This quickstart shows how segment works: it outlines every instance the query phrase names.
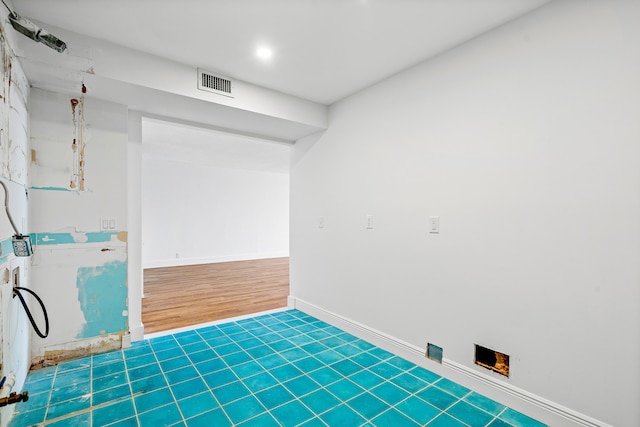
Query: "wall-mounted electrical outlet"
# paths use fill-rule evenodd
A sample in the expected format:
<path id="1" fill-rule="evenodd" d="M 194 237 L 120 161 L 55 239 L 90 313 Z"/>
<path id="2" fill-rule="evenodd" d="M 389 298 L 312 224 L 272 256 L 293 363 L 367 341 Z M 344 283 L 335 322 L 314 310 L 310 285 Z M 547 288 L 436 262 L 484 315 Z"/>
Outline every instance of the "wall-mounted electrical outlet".
<path id="1" fill-rule="evenodd" d="M 115 231 L 117 228 L 117 219 L 113 217 L 104 217 L 100 218 L 100 230 L 103 231 Z"/>
<path id="2" fill-rule="evenodd" d="M 366 220 L 366 228 L 369 229 L 373 229 L 373 215 L 367 215 Z"/>
<path id="3" fill-rule="evenodd" d="M 11 276 L 12 286 L 15 287 L 19 287 L 20 285 L 20 268 L 21 267 L 17 266 L 16 267 L 12 269 Z"/>

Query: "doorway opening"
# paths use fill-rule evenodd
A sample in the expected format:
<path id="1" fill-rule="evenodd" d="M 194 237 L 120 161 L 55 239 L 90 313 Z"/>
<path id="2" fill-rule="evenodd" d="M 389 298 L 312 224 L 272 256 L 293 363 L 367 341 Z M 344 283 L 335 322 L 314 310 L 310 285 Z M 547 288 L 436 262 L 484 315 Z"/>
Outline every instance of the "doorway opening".
<path id="1" fill-rule="evenodd" d="M 155 119 L 142 118 L 142 264 L 144 272 L 142 319 L 146 333 L 158 332 L 271 309 L 286 307 L 289 290 L 289 165 L 292 145 Z"/>

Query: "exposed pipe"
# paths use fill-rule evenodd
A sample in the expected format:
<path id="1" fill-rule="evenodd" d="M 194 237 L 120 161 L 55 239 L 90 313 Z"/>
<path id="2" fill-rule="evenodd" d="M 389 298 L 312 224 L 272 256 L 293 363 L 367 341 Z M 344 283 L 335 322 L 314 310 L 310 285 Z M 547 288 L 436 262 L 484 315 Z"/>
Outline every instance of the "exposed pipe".
<path id="1" fill-rule="evenodd" d="M 11 390 L 15 384 L 16 378 L 16 377 L 13 373 L 9 373 L 4 379 L 3 377 L 4 383 L 0 389 L 0 399 L 7 397 L 10 394 Z"/>
<path id="2" fill-rule="evenodd" d="M 4 205 L 6 213 L 12 227 L 15 232 L 16 235 L 20 235 L 20 233 L 18 230 L 9 210 L 9 193 L 7 188 L 5 184 L 1 179 L 0 181 L 0 185 L 3 187 L 5 195 L 5 201 Z"/>

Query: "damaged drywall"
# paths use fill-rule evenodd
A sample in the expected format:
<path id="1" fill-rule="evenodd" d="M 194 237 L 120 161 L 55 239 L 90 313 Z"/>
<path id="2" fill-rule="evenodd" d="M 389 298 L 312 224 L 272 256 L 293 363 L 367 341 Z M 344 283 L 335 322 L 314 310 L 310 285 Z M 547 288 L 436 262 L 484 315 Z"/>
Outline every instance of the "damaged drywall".
<path id="1" fill-rule="evenodd" d="M 11 49 L 8 45 L 3 30 L 0 34 L 0 60 L 1 64 L 0 111 L 0 170 L 2 177 L 8 180 L 25 184 L 27 181 L 28 133 L 27 129 L 28 125 L 27 101 L 29 86 L 25 76 Z"/>
<path id="2" fill-rule="evenodd" d="M 62 344 L 50 347 L 45 351 L 43 355 L 33 359 L 31 366 L 32 369 L 38 369 L 43 367 L 56 365 L 60 362 L 66 360 L 104 352 L 123 348 L 122 347 L 123 338 L 126 334 L 112 334 L 99 339 L 87 340 L 80 346 L 75 343 Z"/>
<path id="3" fill-rule="evenodd" d="M 38 365 L 45 361 L 62 360 L 114 348 L 112 343 L 128 332 L 126 244 L 114 238 L 111 242 L 77 243 L 64 243 L 40 245 L 36 243 L 32 263 L 32 278 L 36 291 L 47 304 L 51 326 L 49 336 L 45 340 L 32 334 L 31 364 Z"/>
<path id="4" fill-rule="evenodd" d="M 8 102 L 10 97 L 11 79 L 11 70 L 12 64 L 10 52 L 4 36 L 4 31 L 0 35 L 0 51 L 1 73 L 1 91 L 2 102 L 0 105 L 1 110 L 0 151 L 0 164 L 3 177 L 8 177 L 10 149 L 9 148 L 9 114 L 10 106 Z"/>
<path id="5" fill-rule="evenodd" d="M 34 366 L 53 363 L 65 359 L 122 347 L 122 336 L 128 335 L 127 240 L 127 199 L 126 153 L 128 140 L 126 107 L 98 100 L 32 89 L 30 100 L 31 138 L 31 185 L 30 189 L 32 234 L 34 253 L 32 260 L 32 277 L 35 289 L 47 304 L 51 327 L 50 335 L 46 340 L 32 335 L 31 361 Z M 104 228 L 104 218 L 108 219 L 108 229 Z"/>
<path id="6" fill-rule="evenodd" d="M 85 318 L 85 323 L 77 338 L 89 338 L 127 330 L 127 288 L 126 284 L 127 274 L 127 266 L 125 262 L 113 261 L 101 266 L 91 267 L 82 267 L 78 269 L 77 279 L 78 299 Z"/>
<path id="7" fill-rule="evenodd" d="M 112 231 L 114 232 L 76 232 L 36 233 L 34 235 L 34 242 L 38 245 L 67 244 L 78 243 L 106 243 L 114 240 L 127 241 L 122 239 L 122 232 Z"/>
<path id="8" fill-rule="evenodd" d="M 9 209 L 20 232 L 29 233 L 27 220 L 28 204 L 26 187 L 28 180 L 29 163 L 26 156 L 29 152 L 28 117 L 27 101 L 29 94 L 29 86 L 23 71 L 5 37 L 4 28 L 0 28 L 0 177 L 7 188 L 9 195 Z M 29 259 L 14 257 L 11 238 L 14 233 L 3 208 L 0 212 L 0 378 L 12 374 L 17 378 L 12 391 L 21 391 L 29 367 L 30 327 L 23 309 L 12 296 L 14 282 L 18 281 L 21 286 L 30 286 Z M 0 409 L 0 425 L 5 425 L 13 409 L 12 405 Z M 4 204 L 6 195 L 0 188 L 0 204 Z M 0 17 L 4 19 L 7 14 L 0 12 Z"/>
<path id="9" fill-rule="evenodd" d="M 85 191 L 85 168 L 86 142 L 84 136 L 84 98 L 70 98 L 73 127 L 73 140 L 71 145 L 72 157 L 72 173 L 69 186 L 72 190 L 77 188 L 81 191 Z"/>

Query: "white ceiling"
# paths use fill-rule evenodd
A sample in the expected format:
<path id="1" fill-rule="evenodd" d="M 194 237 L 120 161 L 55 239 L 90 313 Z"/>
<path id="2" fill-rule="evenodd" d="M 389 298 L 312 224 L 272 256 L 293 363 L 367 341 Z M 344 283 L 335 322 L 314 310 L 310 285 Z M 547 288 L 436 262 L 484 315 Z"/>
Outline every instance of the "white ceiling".
<path id="1" fill-rule="evenodd" d="M 230 77 L 327 105 L 533 10 L 550 0 L 181 0 L 12 0 L 11 4 L 20 15 L 37 21 L 153 54 L 185 64 L 224 74 Z M 275 53 L 269 61 L 260 61 L 254 53 L 260 45 L 269 45 Z"/>
<path id="2" fill-rule="evenodd" d="M 152 54 L 186 65 L 201 68 L 311 101 L 329 105 L 347 96 L 529 12 L 551 0 L 181 0 L 5 0 L 22 16 L 38 22 L 46 29 L 48 25 Z M 293 141 L 310 132 L 306 128 L 279 121 L 261 123 L 258 116 L 245 121 L 245 116 L 238 116 L 243 125 L 238 125 L 229 111 L 221 110 L 213 114 L 233 133 L 221 132 L 177 122 L 183 119 L 213 126 L 212 119 L 194 115 L 201 109 L 184 107 L 188 117 L 175 116 L 176 122 L 143 119 L 143 144 L 145 156 L 168 161 L 182 161 L 214 166 L 287 173 L 289 168 L 290 146 L 242 136 L 242 132 Z M 22 57 L 22 62 L 29 81 L 43 88 L 65 85 L 66 74 L 56 75 L 56 67 L 44 66 L 35 58 Z M 268 61 L 259 60 L 254 52 L 262 45 L 269 46 L 275 53 Z M 105 83 L 87 75 L 93 95 Z M 31 50 L 71 60 L 72 56 L 56 54 L 42 48 Z M 133 103 L 130 107 L 143 111 L 154 109 Z M 117 90 L 107 85 L 102 92 L 115 95 Z M 127 93 L 127 84 L 118 89 Z M 33 43 L 23 38 L 22 43 Z"/>

